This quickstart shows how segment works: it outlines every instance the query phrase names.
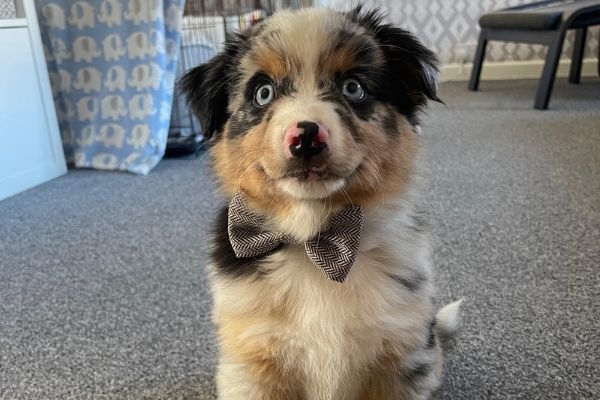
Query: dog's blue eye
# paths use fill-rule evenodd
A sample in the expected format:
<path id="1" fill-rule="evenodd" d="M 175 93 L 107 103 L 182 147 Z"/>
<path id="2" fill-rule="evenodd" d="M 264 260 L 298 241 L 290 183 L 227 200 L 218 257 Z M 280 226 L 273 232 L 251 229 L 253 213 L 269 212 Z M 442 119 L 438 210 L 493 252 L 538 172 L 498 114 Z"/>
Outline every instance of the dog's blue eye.
<path id="1" fill-rule="evenodd" d="M 359 81 L 353 78 L 349 78 L 343 81 L 342 90 L 344 96 L 351 100 L 357 101 L 362 100 L 365 96 L 365 92 Z"/>
<path id="2" fill-rule="evenodd" d="M 255 93 L 255 99 L 258 105 L 263 106 L 267 105 L 273 100 L 274 96 L 274 87 L 270 84 L 261 84 L 257 89 Z"/>

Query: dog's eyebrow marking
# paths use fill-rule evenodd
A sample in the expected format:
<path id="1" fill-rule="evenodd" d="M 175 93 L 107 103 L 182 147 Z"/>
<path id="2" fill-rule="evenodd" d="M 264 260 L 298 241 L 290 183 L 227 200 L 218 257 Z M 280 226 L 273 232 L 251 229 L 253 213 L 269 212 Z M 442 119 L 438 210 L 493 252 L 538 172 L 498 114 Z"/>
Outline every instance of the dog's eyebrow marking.
<path id="1" fill-rule="evenodd" d="M 284 56 L 280 54 L 271 46 L 266 42 L 257 42 L 256 46 L 251 50 L 250 57 L 250 61 L 257 66 L 259 70 L 263 71 L 268 75 L 274 77 L 283 77 L 286 73 L 286 61 Z"/>
<path id="2" fill-rule="evenodd" d="M 337 32 L 333 39 L 335 44 L 328 50 L 324 51 L 327 53 L 324 58 L 325 61 L 322 67 L 326 72 L 345 72 L 359 66 L 370 68 L 379 62 L 378 49 L 376 43 L 372 41 L 370 37 L 352 31 L 348 29 L 343 29 Z"/>

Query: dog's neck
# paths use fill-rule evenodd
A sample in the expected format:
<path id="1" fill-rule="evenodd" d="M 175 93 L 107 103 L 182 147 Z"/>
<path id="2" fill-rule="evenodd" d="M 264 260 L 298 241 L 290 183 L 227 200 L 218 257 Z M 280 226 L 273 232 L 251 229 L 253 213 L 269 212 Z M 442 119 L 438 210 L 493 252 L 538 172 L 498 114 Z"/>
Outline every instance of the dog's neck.
<path id="1" fill-rule="evenodd" d="M 266 223 L 270 230 L 291 236 L 300 242 L 306 241 L 314 237 L 324 229 L 328 220 L 347 205 L 342 203 L 332 204 L 331 202 L 319 200 L 306 200 L 296 201 L 284 209 L 272 209 L 267 213 L 254 206 L 252 200 L 248 199 L 249 206 L 258 213 L 266 218 Z M 381 224 L 388 220 L 393 219 L 396 213 L 407 206 L 407 199 L 403 196 L 393 199 L 388 198 L 385 204 L 381 203 L 371 204 L 366 205 L 356 204 L 363 206 L 365 223 L 369 225 L 376 224 Z"/>
<path id="2" fill-rule="evenodd" d="M 285 213 L 278 215 L 269 216 L 269 222 L 274 230 L 290 235 L 302 242 L 307 240 L 317 235 L 323 228 L 328 219 L 340 210 L 342 206 L 332 206 L 320 201 L 311 200 L 307 201 L 299 201 Z"/>

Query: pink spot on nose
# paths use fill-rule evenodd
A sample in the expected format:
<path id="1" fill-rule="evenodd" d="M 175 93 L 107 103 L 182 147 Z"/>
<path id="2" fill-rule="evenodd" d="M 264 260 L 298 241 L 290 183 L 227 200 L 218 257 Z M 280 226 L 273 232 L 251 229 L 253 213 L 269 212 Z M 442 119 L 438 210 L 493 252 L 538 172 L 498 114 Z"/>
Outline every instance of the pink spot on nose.
<path id="1" fill-rule="evenodd" d="M 308 121 L 301 121 L 292 124 L 286 128 L 284 138 L 284 152 L 288 158 L 297 157 L 303 157 L 307 159 L 319 153 L 326 148 L 330 138 L 329 130 L 323 125 L 319 123 Z"/>

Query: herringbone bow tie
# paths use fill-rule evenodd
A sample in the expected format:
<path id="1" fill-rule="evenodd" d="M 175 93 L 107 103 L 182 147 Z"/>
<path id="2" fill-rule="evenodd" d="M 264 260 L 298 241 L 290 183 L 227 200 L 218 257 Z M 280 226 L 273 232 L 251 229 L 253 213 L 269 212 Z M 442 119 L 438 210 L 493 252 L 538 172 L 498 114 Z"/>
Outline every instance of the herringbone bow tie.
<path id="1" fill-rule="evenodd" d="M 363 219 L 362 207 L 352 205 L 346 207 L 329 219 L 326 229 L 304 243 L 305 250 L 312 263 L 323 271 L 329 279 L 339 282 L 343 282 L 347 276 L 357 256 Z M 282 244 L 301 244 L 290 236 L 269 231 L 265 229 L 265 218 L 257 215 L 248 208 L 239 192 L 233 198 L 229 206 L 228 217 L 228 231 L 231 244 L 235 254 L 239 258 L 255 257 L 267 253 Z"/>

